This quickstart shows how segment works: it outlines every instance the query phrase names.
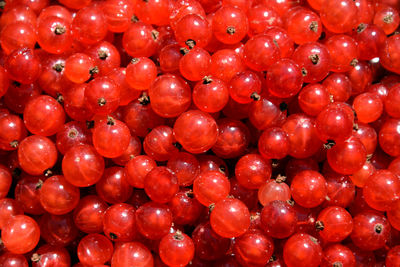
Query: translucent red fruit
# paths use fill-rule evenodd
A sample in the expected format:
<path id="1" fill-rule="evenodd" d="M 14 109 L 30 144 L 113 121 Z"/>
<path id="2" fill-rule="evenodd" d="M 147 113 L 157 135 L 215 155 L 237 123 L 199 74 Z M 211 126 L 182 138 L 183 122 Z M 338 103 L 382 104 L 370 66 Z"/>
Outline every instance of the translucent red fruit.
<path id="1" fill-rule="evenodd" d="M 381 7 L 376 10 L 374 18 L 373 23 L 378 26 L 384 31 L 386 35 L 388 35 L 394 32 L 398 27 L 400 23 L 400 18 L 398 10 L 390 6 L 384 6 L 382 7 Z"/>
<path id="2" fill-rule="evenodd" d="M 330 70 L 334 72 L 342 72 L 349 71 L 357 64 L 357 60 L 359 56 L 359 53 L 356 41 L 351 37 L 347 35 L 343 34 L 335 35 L 328 38 L 325 44 L 329 52 L 331 61 Z M 343 1 L 348 1 L 346 0 L 340 0 Z"/>
<path id="3" fill-rule="evenodd" d="M 174 222 L 180 225 L 184 225 L 188 224 L 190 225 L 194 225 L 201 215 L 203 210 L 203 207 L 194 196 L 192 189 L 183 189 L 176 193 L 168 204 L 173 215 Z"/>
<path id="4" fill-rule="evenodd" d="M 280 239 L 285 238 L 291 236 L 295 232 L 297 224 L 297 216 L 294 208 L 285 201 L 279 200 L 274 200 L 265 205 L 261 213 L 261 227 L 264 232 L 269 236 Z"/>
<path id="5" fill-rule="evenodd" d="M 245 204 L 241 201 L 237 199 L 231 198 L 226 198 L 215 204 L 215 205 L 211 212 L 210 219 L 211 226 L 214 231 L 219 235 L 223 237 L 230 238 L 237 237 L 245 233 L 250 225 L 250 216 L 249 211 Z"/>
<path id="6" fill-rule="evenodd" d="M 85 7 L 79 10 L 73 20 L 72 25 L 72 30 L 75 38 L 80 42 L 87 45 L 91 45 L 96 43 L 102 40 L 106 37 L 107 32 L 107 28 L 106 19 L 102 10 L 99 6 L 92 5 L 92 6 Z"/>
<path id="7" fill-rule="evenodd" d="M 120 1 L 121 0 L 107 0 L 103 5 L 103 9 L 104 15 L 106 19 L 106 23 L 109 31 L 114 32 L 122 32 L 126 31 L 129 27 L 133 14 L 133 7 L 134 9 L 133 2 L 124 0 Z"/>
<path id="8" fill-rule="evenodd" d="M 322 203 L 325 199 L 327 195 L 327 191 L 326 182 L 325 178 L 319 173 L 315 171 L 311 170 L 305 170 L 298 173 L 293 179 L 291 185 L 292 197 L 296 203 L 303 207 L 310 208 L 316 207 Z"/>
<path id="9" fill-rule="evenodd" d="M 235 167 L 235 174 L 237 179 L 239 183 L 246 188 L 251 189 L 257 189 L 269 179 L 271 178 L 272 170 L 270 161 L 265 160 L 261 155 L 257 154 L 247 154 L 239 159 Z"/>
<path id="10" fill-rule="evenodd" d="M 134 2 L 135 4 L 134 9 L 135 7 L 135 12 L 140 20 L 150 24 L 161 25 L 169 25 L 169 16 L 171 8 L 171 3 L 167 0 L 150 0 L 145 2 Z M 159 12 L 154 12 L 155 9 Z"/>
<path id="11" fill-rule="evenodd" d="M 181 46 L 187 46 L 191 48 L 195 46 L 201 47 L 205 47 L 210 41 L 212 36 L 212 28 L 207 19 L 197 14 L 187 14 L 178 21 L 177 22 L 174 28 L 174 31 L 176 39 Z"/>
<path id="12" fill-rule="evenodd" d="M 93 144 L 98 153 L 104 157 L 113 158 L 117 157 L 123 154 L 126 149 L 128 148 L 131 136 L 129 129 L 126 124 L 118 120 L 108 117 L 107 120 L 104 120 L 95 125 L 93 132 Z"/>
<path id="13" fill-rule="evenodd" d="M 188 80 L 193 81 L 200 81 L 205 75 L 209 74 L 209 70 L 211 63 L 211 56 L 206 50 L 199 47 L 195 47 L 190 50 L 183 49 L 184 56 L 180 58 L 179 63 L 179 69 L 182 76 Z"/>
<path id="14" fill-rule="evenodd" d="M 235 240 L 235 243 L 233 249 L 235 253 L 235 258 L 241 263 L 245 266 L 260 266 L 264 265 L 268 263 L 271 257 L 274 250 L 274 244 L 271 238 L 266 236 L 259 231 L 249 231 Z"/>
<path id="15" fill-rule="evenodd" d="M 127 180 L 130 185 L 137 188 L 144 188 L 144 181 L 146 176 L 151 170 L 157 166 L 156 162 L 150 157 L 149 157 L 145 155 L 139 155 L 130 160 L 126 165 L 125 168 L 127 175 Z"/>
<path id="16" fill-rule="evenodd" d="M 214 15 L 212 21 L 212 27 L 214 36 L 221 42 L 227 44 L 234 44 L 242 40 L 246 35 L 248 31 L 248 20 L 245 12 L 238 8 L 231 6 L 222 6 Z"/>
<path id="17" fill-rule="evenodd" d="M 225 175 L 218 171 L 209 171 L 205 172 L 201 172 L 195 179 L 193 185 L 193 192 L 197 200 L 202 204 L 207 207 L 212 204 L 220 201 L 227 197 L 230 191 L 230 183 L 228 179 Z"/>
<path id="18" fill-rule="evenodd" d="M 152 202 L 148 202 L 143 205 L 137 209 L 136 214 L 136 223 L 138 231 L 145 237 L 152 240 L 159 240 L 164 236 L 169 233 L 171 227 L 173 222 L 172 214 L 169 208 L 165 205 L 160 203 Z"/>
<path id="19" fill-rule="evenodd" d="M 205 152 L 211 148 L 215 144 L 217 140 L 219 131 L 218 126 L 214 119 L 207 113 L 197 110 L 191 110 L 182 114 L 181 114 L 175 122 L 174 127 L 174 134 L 176 139 L 182 146 L 186 150 L 191 153 L 195 153 L 196 154 Z"/>
<path id="20" fill-rule="evenodd" d="M 389 223 L 386 218 L 386 217 L 378 213 L 367 211 L 360 213 L 353 218 L 354 227 L 352 232 L 350 236 L 354 244 L 361 249 L 369 251 L 375 250 L 383 247 L 388 240 L 391 231 Z"/>
<path id="21" fill-rule="evenodd" d="M 111 266 L 115 267 L 120 266 L 131 266 L 150 267 L 154 266 L 154 260 L 152 255 L 149 249 L 144 245 L 138 242 L 127 242 L 120 245 L 121 246 L 116 246 L 114 253 L 111 260 Z"/>
<path id="22" fill-rule="evenodd" d="M 171 156 L 179 151 L 178 147 L 176 146 L 176 142 L 172 128 L 164 125 L 160 125 L 151 130 L 146 136 L 143 143 L 143 147 L 146 154 L 156 161 L 164 161 L 168 160 Z"/>
<path id="23" fill-rule="evenodd" d="M 8 151 L 17 149 L 20 142 L 26 137 L 27 133 L 25 126 L 21 118 L 13 114 L 9 114 L 4 116 L 0 118 L 0 149 Z"/>
<path id="24" fill-rule="evenodd" d="M 10 23 L 3 28 L 1 32 L 0 39 L 0 43 L 3 50 L 6 54 L 9 54 L 15 50 L 24 47 L 31 49 L 33 49 L 35 45 L 36 41 L 36 36 L 35 27 L 31 24 L 27 22 L 19 21 L 15 21 L 17 22 Z"/>
<path id="25" fill-rule="evenodd" d="M 398 263 L 400 259 L 400 246 L 393 246 L 389 251 L 386 258 L 385 263 L 387 267 L 395 267 Z"/>
<path id="26" fill-rule="evenodd" d="M 368 24 L 360 23 L 357 28 L 356 34 L 353 35 L 353 38 L 357 41 L 360 54 L 359 58 L 363 60 L 370 60 L 378 56 L 381 49 L 386 39 L 386 36 L 384 32 L 381 28 L 374 24 Z"/>
<path id="27" fill-rule="evenodd" d="M 357 115 L 357 116 L 358 121 L 365 123 L 370 123 L 375 121 L 382 115 L 383 109 L 383 105 L 382 101 L 379 96 L 376 95 L 372 93 L 362 93 L 355 97 L 354 101 L 353 102 L 353 107 Z"/>
<path id="28" fill-rule="evenodd" d="M 73 216 L 74 224 L 82 231 L 86 233 L 101 233 L 103 230 L 103 217 L 104 213 L 108 207 L 107 203 L 95 195 L 88 195 L 88 196 L 81 198 L 77 206 L 74 210 Z"/>
<path id="29" fill-rule="evenodd" d="M 122 44 L 125 50 L 130 56 L 135 57 L 148 57 L 154 54 L 158 47 L 157 40 L 158 36 L 158 32 L 150 25 L 139 21 L 131 24 L 127 31 L 125 31 L 122 39 Z"/>
<path id="30" fill-rule="evenodd" d="M 69 49 L 73 41 L 73 39 L 70 22 L 67 19 L 54 16 L 50 16 L 40 20 L 37 29 L 37 40 L 41 48 L 50 53 L 55 54 L 60 54 L 64 52 Z"/>
<path id="31" fill-rule="evenodd" d="M 59 131 L 60 131 L 64 124 L 65 120 L 65 114 L 62 106 L 53 98 L 49 96 L 43 95 L 30 100 L 27 104 L 24 111 L 24 122 L 27 128 L 31 133 L 40 135 L 49 136 L 53 135 Z"/>
<path id="32" fill-rule="evenodd" d="M 151 84 L 157 76 L 157 70 L 156 66 L 153 61 L 148 58 L 144 57 L 140 57 L 132 59 L 131 64 L 128 65 L 126 69 L 126 81 L 133 89 L 138 90 L 147 90 Z"/>
<path id="33" fill-rule="evenodd" d="M 69 253 L 65 248 L 47 244 L 40 247 L 36 251 L 32 256 L 31 259 L 32 263 L 32 267 L 41 267 L 55 265 L 55 266 L 66 267 L 71 266 L 71 261 Z"/>
<path id="34" fill-rule="evenodd" d="M 325 107 L 318 115 L 316 119 L 316 127 L 318 136 L 320 140 L 326 143 L 329 139 L 337 143 L 340 143 L 347 139 L 352 135 L 353 129 L 353 114 L 349 113 L 349 111 L 343 107 L 339 105 L 332 104 Z"/>
<path id="35" fill-rule="evenodd" d="M 0 264 L 1 264 L 5 267 L 12 267 L 16 266 L 21 267 L 29 267 L 28 262 L 25 257 L 24 255 L 16 254 L 8 252 L 7 252 L 1 255 L 0 258 Z"/>
<path id="36" fill-rule="evenodd" d="M 379 51 L 379 56 L 381 65 L 386 69 L 390 71 L 394 72 L 398 74 L 400 73 L 400 66 L 399 62 L 400 54 L 398 53 L 400 45 L 400 36 L 398 35 L 393 35 L 389 37 L 388 37 Z"/>
<path id="37" fill-rule="evenodd" d="M 323 267 L 328 267 L 332 266 L 338 263 L 343 265 L 341 266 L 356 266 L 356 259 L 351 250 L 347 247 L 343 245 L 339 244 L 332 244 L 325 248 L 323 252 L 324 256 L 322 260 L 321 265 Z"/>
<path id="38" fill-rule="evenodd" d="M 0 165 L 0 198 L 2 198 L 6 197 L 11 186 L 12 180 L 11 172 L 9 170 L 6 166 L 2 165 Z"/>
<path id="39" fill-rule="evenodd" d="M 35 220 L 28 216 L 22 215 L 18 215 L 9 219 L 9 223 L 2 229 L 1 237 L 2 241 L 9 252 L 17 254 L 24 254 L 34 249 L 38 243 L 40 238 L 40 230 L 38 225 Z"/>
<path id="40" fill-rule="evenodd" d="M 298 158 L 305 158 L 309 157 L 313 155 L 320 149 L 322 142 L 317 141 L 318 139 L 315 123 L 315 119 L 308 116 L 304 114 L 293 114 L 287 118 L 285 122 L 282 126 L 282 129 L 288 134 L 289 138 L 289 150 L 288 154 L 293 157 Z"/>
<path id="41" fill-rule="evenodd" d="M 14 50 L 10 55 L 8 55 L 4 64 L 4 68 L 6 69 L 8 74 L 11 79 L 17 82 L 24 84 L 29 84 L 35 82 L 38 78 L 41 72 L 42 67 L 40 62 L 40 58 L 36 55 L 33 49 L 27 48 L 22 48 Z"/>
<path id="42" fill-rule="evenodd" d="M 264 4 L 256 5 L 249 9 L 248 13 L 249 27 L 249 35 L 251 36 L 265 32 L 265 29 L 272 27 L 282 27 L 283 23 L 282 19 L 279 14 L 268 6 Z"/>
<path id="43" fill-rule="evenodd" d="M 132 193 L 132 187 L 128 184 L 127 179 L 126 170 L 121 167 L 109 167 L 104 170 L 103 176 L 96 184 L 96 191 L 98 196 L 102 198 L 105 202 L 116 204 L 114 203 L 119 203 L 127 201 L 131 197 Z"/>
<path id="44" fill-rule="evenodd" d="M 300 8 L 296 11 L 291 12 L 293 13 L 289 13 L 287 20 L 286 18 L 286 23 L 289 36 L 291 37 L 296 44 L 301 44 L 309 42 L 313 42 L 318 40 L 321 34 L 322 30 L 322 25 L 319 16 L 315 13 L 305 8 Z"/>
<path id="45" fill-rule="evenodd" d="M 303 233 L 297 233 L 289 238 L 285 244 L 283 250 L 283 257 L 285 264 L 289 267 L 293 267 L 297 266 L 299 262 L 308 266 L 317 267 L 321 263 L 323 254 L 322 253 L 322 248 L 318 243 L 317 239 L 310 235 Z"/>
<path id="46" fill-rule="evenodd" d="M 162 117 L 170 118 L 175 117 L 179 115 L 183 112 L 190 106 L 191 100 L 191 90 L 188 84 L 181 78 L 177 76 L 170 74 L 165 74 L 156 78 L 149 89 L 149 94 L 151 106 L 155 113 L 156 113 Z"/>
<path id="47" fill-rule="evenodd" d="M 323 44 L 316 42 L 309 42 L 299 45 L 294 53 L 292 59 L 302 68 L 303 78 L 304 82 L 320 82 L 328 75 L 330 68 L 331 59 L 327 47 Z"/>
<path id="48" fill-rule="evenodd" d="M 399 107 L 394 103 L 398 103 L 400 96 L 400 87 L 399 85 L 395 85 L 390 89 L 384 102 L 384 108 L 387 114 L 388 114 L 392 117 L 396 118 L 400 118 L 400 111 Z"/>
<path id="49" fill-rule="evenodd" d="M 116 242 L 128 242 L 133 240 L 135 236 L 137 231 L 136 226 L 135 211 L 134 207 L 125 203 L 121 203 L 110 206 L 104 213 L 103 218 L 103 231 L 106 236 L 110 239 Z"/>
<path id="50" fill-rule="evenodd" d="M 222 80 L 212 77 L 204 77 L 203 81 L 198 82 L 193 89 L 193 102 L 197 108 L 203 111 L 211 113 L 219 111 L 223 109 L 228 102 L 229 98 L 229 91 L 227 85 Z"/>
<path id="51" fill-rule="evenodd" d="M 64 156 L 62 163 L 63 174 L 68 182 L 75 186 L 84 187 L 92 185 L 99 181 L 103 173 L 104 169 L 104 160 L 91 145 L 77 145 L 68 150 L 68 151 Z"/>
<path id="52" fill-rule="evenodd" d="M 388 170 L 379 170 L 367 179 L 363 188 L 363 195 L 368 205 L 373 208 L 377 210 L 384 211 L 393 209 L 395 203 L 400 197 L 400 179 L 394 174 Z"/>
<path id="53" fill-rule="evenodd" d="M 103 115 L 107 115 L 113 112 L 118 108 L 120 101 L 121 93 L 121 89 L 119 85 L 110 78 L 106 76 L 96 78 L 89 82 L 88 86 L 85 91 L 85 101 L 88 107 L 94 114 Z"/>
<path id="54" fill-rule="evenodd" d="M 324 26 L 330 31 L 336 33 L 343 33 L 351 31 L 355 27 L 357 23 L 358 14 L 358 10 L 354 1 L 348 0 L 329 0 L 324 3 L 321 7 L 320 14 L 321 20 Z"/>
<path id="55" fill-rule="evenodd" d="M 16 200 L 9 198 L 4 198 L 0 199 L 0 229 L 2 229 L 9 223 L 10 219 L 17 215 L 21 215 L 25 212 L 24 211 L 20 205 Z"/>
<path id="56" fill-rule="evenodd" d="M 331 206 L 322 210 L 319 214 L 317 219 L 316 226 L 317 230 L 320 230 L 319 234 L 325 241 L 332 242 L 340 242 L 350 235 L 353 229 L 353 221 L 351 216 L 349 212 L 344 209 L 344 208 L 336 206 Z"/>
<path id="57" fill-rule="evenodd" d="M 337 144 L 333 146 L 333 148 L 329 149 L 327 153 L 327 159 L 330 167 L 335 171 L 342 174 L 352 174 L 359 170 L 364 165 L 366 158 L 367 154 L 366 150 L 364 146 L 359 139 L 355 137 L 351 137 L 351 138 L 342 143 Z"/>
<path id="58" fill-rule="evenodd" d="M 249 68 L 256 71 L 265 71 L 269 70 L 270 66 L 277 61 L 280 57 L 280 53 L 279 49 L 274 42 L 272 37 L 264 34 L 260 34 L 252 37 L 247 41 L 244 47 L 244 61 Z"/>
<path id="59" fill-rule="evenodd" d="M 173 172 L 168 168 L 163 166 L 159 166 L 152 169 L 146 176 L 144 183 L 144 188 L 146 193 L 154 202 L 161 203 L 165 203 L 169 202 L 178 191 L 179 187 L 177 178 Z"/>
<path id="60" fill-rule="evenodd" d="M 212 150 L 218 157 L 225 158 L 234 158 L 242 155 L 245 151 L 250 141 L 250 133 L 246 125 L 239 121 L 227 118 L 224 118 L 217 121 L 218 126 L 219 130 L 219 135 L 216 142 L 212 148 Z"/>
<path id="61" fill-rule="evenodd" d="M 49 178 L 44 182 L 40 190 L 40 201 L 44 209 L 48 212 L 55 215 L 60 215 L 65 214 L 73 210 L 78 204 L 80 196 L 79 188 L 76 187 L 67 182 L 65 178 L 61 175 L 57 175 Z"/>
<path id="62" fill-rule="evenodd" d="M 49 139 L 45 137 L 37 135 L 32 135 L 22 140 L 18 148 L 18 160 L 21 168 L 26 172 L 32 175 L 41 175 L 48 169 L 54 166 L 56 162 L 57 158 L 57 150 L 55 144 Z"/>
<path id="63" fill-rule="evenodd" d="M 64 155 L 69 149 L 77 145 L 84 144 L 91 144 L 91 133 L 86 124 L 82 122 L 72 121 L 65 124 L 64 125 L 61 130 L 57 133 L 56 138 L 56 142 L 57 148 L 60 153 Z"/>
<path id="64" fill-rule="evenodd" d="M 166 264 L 170 266 L 185 266 L 193 259 L 194 255 L 195 247 L 193 242 L 191 238 L 187 235 L 183 233 L 178 230 L 174 233 L 170 233 L 164 236 L 161 240 L 159 246 L 159 252 L 161 260 Z"/>
<path id="65" fill-rule="evenodd" d="M 215 52 L 211 57 L 210 74 L 215 77 L 222 80 L 227 83 L 228 83 L 235 74 L 245 70 L 244 62 L 238 53 L 237 53 L 232 49 L 222 49 Z"/>
<path id="66" fill-rule="evenodd" d="M 330 95 L 328 89 L 323 85 L 317 83 L 315 84 L 310 84 L 303 87 L 298 96 L 298 103 L 303 112 L 311 116 L 315 116 L 319 114 L 330 102 Z"/>
<path id="67" fill-rule="evenodd" d="M 237 102 L 243 104 L 251 103 L 255 100 L 259 99 L 262 88 L 262 83 L 260 78 L 257 73 L 250 71 L 245 71 L 238 73 L 232 77 L 229 83 L 229 93 L 232 99 Z"/>

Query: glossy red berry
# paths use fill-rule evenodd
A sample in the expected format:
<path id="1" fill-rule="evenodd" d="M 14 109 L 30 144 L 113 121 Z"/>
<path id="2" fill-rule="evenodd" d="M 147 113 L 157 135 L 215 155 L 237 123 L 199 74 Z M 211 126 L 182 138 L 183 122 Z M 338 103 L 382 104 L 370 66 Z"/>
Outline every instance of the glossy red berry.
<path id="1" fill-rule="evenodd" d="M 111 261 L 111 266 L 126 266 L 124 265 L 132 266 L 149 267 L 154 266 L 154 260 L 152 255 L 150 251 L 146 246 L 141 243 L 137 242 L 126 242 L 116 247 L 113 255 Z"/>
<path id="2" fill-rule="evenodd" d="M 297 216 L 294 208 L 285 201 L 279 200 L 274 200 L 265 205 L 261 213 L 261 227 L 264 232 L 269 236 L 280 239 L 289 237 L 295 232 L 297 223 Z"/>
<path id="3" fill-rule="evenodd" d="M 319 173 L 315 171 L 309 170 L 305 170 L 298 173 L 293 179 L 291 185 L 291 191 L 294 201 L 303 207 L 310 208 L 316 207 L 322 203 L 325 199 L 327 195 L 327 191 L 326 182 L 325 178 Z"/>
<path id="4" fill-rule="evenodd" d="M 146 176 L 144 182 L 144 188 L 146 193 L 152 201 L 159 203 L 165 203 L 169 202 L 178 191 L 179 189 L 178 180 L 174 173 L 169 169 L 163 166 L 159 166 L 152 169 Z"/>
<path id="5" fill-rule="evenodd" d="M 214 231 L 220 236 L 228 238 L 237 237 L 245 233 L 250 225 L 250 215 L 248 209 L 245 204 L 241 201 L 237 199 L 231 198 L 227 198 L 216 203 L 214 207 L 211 212 L 210 219 L 211 226 Z"/>
<path id="6" fill-rule="evenodd" d="M 273 38 L 267 35 L 263 34 L 259 34 L 252 37 L 247 41 L 244 47 L 244 61 L 249 68 L 256 71 L 267 71 L 271 66 L 274 63 L 280 58 L 280 54 L 279 49 L 275 43 L 274 44 Z"/>
<path id="7" fill-rule="evenodd" d="M 292 267 L 296 266 L 300 262 L 309 266 L 313 266 L 318 267 L 322 260 L 322 248 L 318 243 L 317 239 L 310 235 L 303 233 L 297 233 L 289 238 L 285 244 L 283 250 L 283 258 L 285 263 L 288 267 Z"/>
<path id="8" fill-rule="evenodd" d="M 354 1 L 346 0 L 330 0 L 325 3 L 321 5 L 320 15 L 323 25 L 330 31 L 336 33 L 343 33 L 351 31 L 355 27 L 357 23 L 358 10 Z"/>
<path id="9" fill-rule="evenodd" d="M 110 239 L 116 242 L 128 242 L 133 240 L 137 232 L 136 225 L 135 211 L 134 207 L 128 204 L 124 203 L 120 203 L 111 206 L 104 212 L 102 221 L 104 234 Z"/>
<path id="10" fill-rule="evenodd" d="M 315 224 L 317 230 L 319 230 L 319 234 L 323 240 L 330 242 L 339 242 L 343 240 L 350 235 L 353 229 L 353 221 L 351 216 L 348 211 L 341 207 L 335 206 L 331 206 L 322 210 L 319 214 L 317 220 Z"/>
<path id="11" fill-rule="evenodd" d="M 143 205 L 137 209 L 136 214 L 136 223 L 138 231 L 144 236 L 149 239 L 154 240 L 159 240 L 164 236 L 169 233 L 171 227 L 173 222 L 172 211 L 165 205 L 160 203 L 152 202 L 148 202 Z"/>
<path id="12" fill-rule="evenodd" d="M 170 266 L 186 266 L 193 258 L 195 249 L 194 244 L 191 238 L 187 235 L 183 233 L 178 230 L 174 233 L 167 234 L 161 239 L 159 247 L 159 253 L 161 258 L 164 263 Z"/>
<path id="13" fill-rule="evenodd" d="M 207 207 L 220 201 L 226 198 L 230 191 L 230 183 L 227 177 L 222 173 L 218 171 L 208 171 L 206 172 L 201 172 L 195 179 L 193 183 L 193 192 L 197 200 L 202 204 Z"/>

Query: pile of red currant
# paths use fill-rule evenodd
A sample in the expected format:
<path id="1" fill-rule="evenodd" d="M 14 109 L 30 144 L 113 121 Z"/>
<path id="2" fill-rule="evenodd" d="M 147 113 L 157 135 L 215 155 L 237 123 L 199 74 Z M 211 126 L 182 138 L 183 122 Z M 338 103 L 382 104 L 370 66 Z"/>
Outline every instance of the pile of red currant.
<path id="1" fill-rule="evenodd" d="M 0 267 L 184 267 L 400 267 L 400 0 L 1 0 L 0 8 Z"/>

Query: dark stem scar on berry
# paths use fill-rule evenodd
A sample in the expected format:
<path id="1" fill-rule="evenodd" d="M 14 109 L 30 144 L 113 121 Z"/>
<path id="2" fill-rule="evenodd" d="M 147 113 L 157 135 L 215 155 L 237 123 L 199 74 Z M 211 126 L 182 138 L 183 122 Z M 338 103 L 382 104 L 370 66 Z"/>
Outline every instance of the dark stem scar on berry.
<path id="1" fill-rule="evenodd" d="M 310 239 L 313 243 L 318 244 L 318 240 L 314 237 L 310 236 Z"/>
<path id="2" fill-rule="evenodd" d="M 152 38 L 156 41 L 157 40 L 159 36 L 159 32 L 155 30 L 152 30 L 151 35 L 152 33 Z"/>
<path id="3" fill-rule="evenodd" d="M 62 94 L 58 93 L 57 92 L 56 101 L 61 104 L 64 102 L 64 98 Z"/>
<path id="4" fill-rule="evenodd" d="M 102 107 L 103 106 L 105 106 L 107 102 L 105 98 L 99 98 L 97 102 L 98 102 L 98 105 Z"/>
<path id="5" fill-rule="evenodd" d="M 227 28 L 227 32 L 230 36 L 231 35 L 235 34 L 236 30 L 235 31 L 235 27 L 231 26 L 228 26 Z"/>
<path id="6" fill-rule="evenodd" d="M 278 174 L 277 178 L 274 180 L 278 183 L 280 183 L 285 182 L 286 178 L 287 177 L 280 174 Z"/>
<path id="7" fill-rule="evenodd" d="M 333 140 L 327 140 L 327 142 L 323 145 L 325 149 L 331 149 L 335 144 L 336 146 L 336 142 Z"/>
<path id="8" fill-rule="evenodd" d="M 16 87 L 20 87 L 21 85 L 22 84 L 16 81 L 13 81 L 12 84 Z"/>
<path id="9" fill-rule="evenodd" d="M 10 147 L 15 148 L 17 148 L 19 144 L 20 143 L 16 140 L 10 142 Z"/>
<path id="10" fill-rule="evenodd" d="M 326 194 L 325 200 L 327 201 L 331 201 L 331 198 L 327 195 Z"/>
<path id="11" fill-rule="evenodd" d="M 66 32 L 66 28 L 63 26 L 58 24 L 55 28 L 54 31 L 55 34 L 57 35 L 61 35 L 65 33 Z"/>
<path id="12" fill-rule="evenodd" d="M 39 262 L 41 258 L 41 257 L 38 253 L 34 253 L 33 255 L 32 253 L 31 260 L 33 262 Z"/>
<path id="13" fill-rule="evenodd" d="M 107 52 L 108 51 L 102 50 L 104 49 L 99 49 L 98 51 L 98 55 L 99 59 L 103 60 L 107 59 L 108 55 L 109 56 Z"/>
<path id="14" fill-rule="evenodd" d="M 94 67 L 89 70 L 89 73 L 92 75 L 100 73 L 99 72 L 99 68 L 96 66 Z"/>
<path id="15" fill-rule="evenodd" d="M 310 30 L 314 32 L 317 32 L 318 30 L 318 22 L 316 21 L 312 21 L 309 26 Z"/>
<path id="16" fill-rule="evenodd" d="M 139 21 L 139 19 L 136 15 L 132 15 L 131 20 L 132 23 L 135 23 Z"/>
<path id="17" fill-rule="evenodd" d="M 42 181 L 44 180 L 39 179 L 35 186 L 35 189 L 38 190 L 42 188 L 44 182 Z"/>
<path id="18" fill-rule="evenodd" d="M 111 240 L 114 240 L 118 238 L 119 237 L 115 234 L 111 232 L 110 234 L 109 232 L 109 236 Z"/>
<path id="19" fill-rule="evenodd" d="M 288 200 L 285 202 L 291 206 L 294 206 L 295 202 L 292 200 Z"/>
<path id="20" fill-rule="evenodd" d="M 357 33 L 361 33 L 362 32 L 366 29 L 367 25 L 364 23 L 360 23 L 357 28 Z"/>
<path id="21" fill-rule="evenodd" d="M 350 65 L 354 67 L 358 64 L 358 60 L 357 59 L 353 59 L 350 63 Z"/>
<path id="22" fill-rule="evenodd" d="M 174 233 L 173 238 L 175 240 L 180 241 L 184 239 L 184 237 L 181 231 L 179 230 L 178 230 Z"/>
<path id="23" fill-rule="evenodd" d="M 189 189 L 191 190 L 189 190 L 185 193 L 187 197 L 191 198 L 192 199 L 196 198 L 195 197 L 193 190 Z"/>
<path id="24" fill-rule="evenodd" d="M 225 166 L 221 165 L 219 167 L 219 171 L 224 174 L 226 174 L 226 170 Z"/>
<path id="25" fill-rule="evenodd" d="M 254 221 L 260 218 L 260 213 L 252 213 L 250 216 L 250 221 Z"/>
<path id="26" fill-rule="evenodd" d="M 6 2 L 4 1 L 0 1 L 0 9 L 4 9 L 6 5 Z"/>
<path id="27" fill-rule="evenodd" d="M 253 92 L 250 97 L 252 99 L 255 101 L 259 101 L 261 97 L 258 93 L 254 92 Z"/>
<path id="28" fill-rule="evenodd" d="M 381 224 L 376 224 L 374 228 L 374 229 L 377 234 L 380 234 L 383 230 L 383 225 Z"/>
<path id="29" fill-rule="evenodd" d="M 192 49 L 196 46 L 196 42 L 194 41 L 195 40 L 189 39 L 184 43 L 190 48 L 188 49 Z"/>
<path id="30" fill-rule="evenodd" d="M 107 125 L 114 126 L 115 125 L 115 121 L 114 118 L 113 118 L 110 116 L 108 116 L 107 119 Z"/>
<path id="31" fill-rule="evenodd" d="M 215 207 L 215 204 L 213 203 L 211 204 L 210 204 L 208 208 L 209 208 L 209 212 L 211 213 Z"/>
<path id="32" fill-rule="evenodd" d="M 307 71 L 304 67 L 302 67 L 301 72 L 302 72 L 302 76 L 304 77 L 307 76 L 308 72 Z"/>
<path id="33" fill-rule="evenodd" d="M 150 99 L 147 93 L 145 92 L 143 92 L 141 96 L 138 99 L 139 103 L 142 105 L 148 105 L 150 103 Z"/>
<path id="34" fill-rule="evenodd" d="M 189 49 L 188 49 L 184 47 L 182 48 L 180 48 L 180 53 L 183 55 L 187 55 L 185 54 L 189 53 Z"/>
<path id="35" fill-rule="evenodd" d="M 76 138 L 78 134 L 78 132 L 75 128 L 71 128 L 73 129 L 70 129 L 68 133 L 68 137 L 72 139 Z"/>
<path id="36" fill-rule="evenodd" d="M 139 63 L 140 59 L 138 58 L 132 58 L 131 63 L 131 64 L 135 64 Z"/>
<path id="37" fill-rule="evenodd" d="M 394 19 L 393 18 L 393 14 L 389 14 L 383 17 L 383 22 L 388 24 L 392 23 Z"/>
<path id="38" fill-rule="evenodd" d="M 269 260 L 269 262 L 273 262 L 277 260 L 277 257 L 273 254 Z"/>
<path id="39" fill-rule="evenodd" d="M 203 79 L 203 84 L 209 84 L 213 81 L 211 77 L 209 76 L 205 76 Z"/>
<path id="40" fill-rule="evenodd" d="M 273 42 L 277 48 L 280 48 L 278 42 L 274 39 L 273 38 Z"/>
<path id="41" fill-rule="evenodd" d="M 326 33 L 324 32 L 322 32 L 319 38 L 319 40 L 321 40 L 325 39 L 326 35 Z"/>
<path id="42" fill-rule="evenodd" d="M 368 154 L 366 157 L 366 161 L 370 163 L 371 160 L 373 156 L 373 154 Z"/>
<path id="43" fill-rule="evenodd" d="M 319 60 L 319 55 L 317 54 L 311 54 L 309 57 L 309 58 L 314 65 L 318 64 L 320 59 Z"/>
<path id="44" fill-rule="evenodd" d="M 44 174 L 45 177 L 50 177 L 54 174 L 53 173 L 51 169 L 46 169 L 48 170 L 45 170 L 43 174 Z"/>
<path id="45" fill-rule="evenodd" d="M 357 123 L 353 123 L 353 129 L 354 131 L 358 131 L 359 127 Z"/>
<path id="46" fill-rule="evenodd" d="M 329 98 L 330 102 L 333 103 L 334 101 L 334 96 L 331 94 L 330 93 Z"/>
<path id="47" fill-rule="evenodd" d="M 64 64 L 62 63 L 58 63 L 54 64 L 52 68 L 57 72 L 62 72 L 64 68 Z"/>
<path id="48" fill-rule="evenodd" d="M 340 262 L 334 262 L 332 266 L 333 267 L 343 267 L 343 264 Z"/>
<path id="49" fill-rule="evenodd" d="M 316 221 L 315 226 L 316 229 L 320 231 L 324 230 L 324 225 L 322 221 Z"/>

